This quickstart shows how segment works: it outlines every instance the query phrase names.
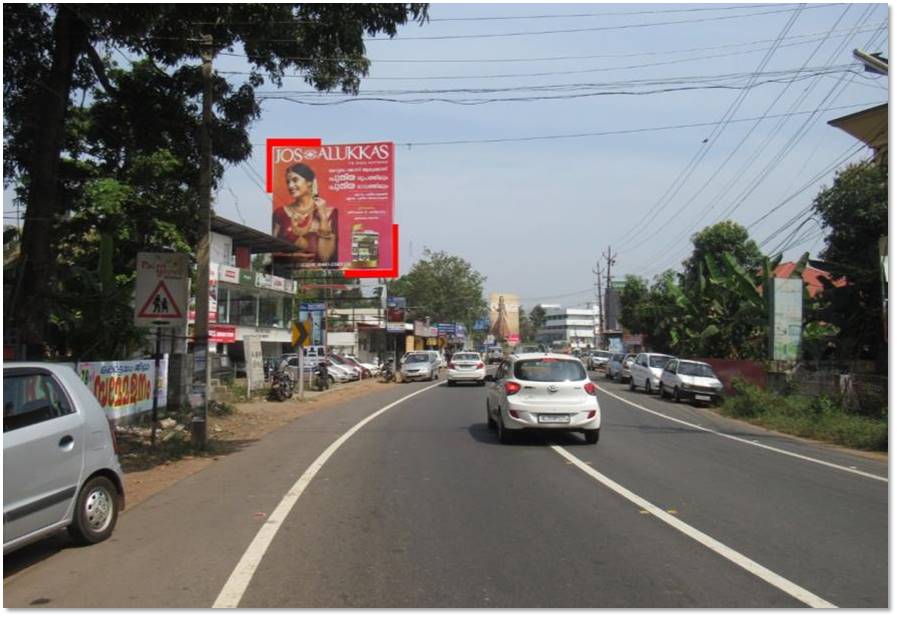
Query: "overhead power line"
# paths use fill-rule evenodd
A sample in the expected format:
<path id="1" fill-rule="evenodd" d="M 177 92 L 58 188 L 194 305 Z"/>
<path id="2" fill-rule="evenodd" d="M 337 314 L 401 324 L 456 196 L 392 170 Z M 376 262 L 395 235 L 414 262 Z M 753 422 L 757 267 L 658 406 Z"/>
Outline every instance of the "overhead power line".
<path id="1" fill-rule="evenodd" d="M 638 69 L 679 64 L 759 53 L 767 50 L 767 48 L 750 49 L 721 54 L 719 53 L 646 63 L 629 64 L 563 71 L 548 71 L 528 73 L 482 74 L 396 76 L 364 77 L 364 81 L 426 81 L 515 78 L 549 77 L 619 71 L 626 71 Z M 219 75 L 231 75 L 250 76 L 253 72 L 245 71 L 218 71 Z M 785 47 L 801 46 L 818 42 L 818 38 L 810 41 L 803 41 L 780 46 Z M 304 74 L 286 74 L 281 78 L 290 79 L 307 79 Z"/>
<path id="2" fill-rule="evenodd" d="M 631 24 L 570 29 L 521 32 L 450 35 L 415 36 L 385 38 L 367 37 L 363 40 L 382 42 L 389 41 L 393 42 L 417 40 L 448 40 L 536 36 L 585 32 L 609 31 L 629 29 L 636 29 L 672 25 L 690 24 L 737 19 L 786 13 L 793 11 L 793 8 L 752 12 L 751 13 L 684 20 Z M 805 10 L 816 9 L 823 9 L 841 5 L 837 4 L 822 4 L 806 8 Z M 282 42 L 293 42 L 291 41 L 278 41 Z"/>
<path id="3" fill-rule="evenodd" d="M 663 56 L 719 50 L 771 43 L 777 39 L 763 39 L 715 46 L 651 51 L 639 51 L 570 56 L 530 57 L 502 58 L 428 59 L 403 57 L 398 59 L 382 58 L 367 58 L 373 64 L 402 64 L 413 63 L 432 64 L 436 63 L 457 64 L 484 63 L 524 63 L 600 59 L 629 58 L 649 56 Z M 357 59 L 356 57 L 342 56 L 310 57 L 286 55 L 281 57 L 286 60 L 343 62 Z M 788 45 L 798 45 L 809 44 L 825 36 L 826 32 L 815 32 L 785 37 L 785 41 L 807 40 Z M 220 56 L 249 59 L 248 54 L 222 51 L 216 54 Z M 853 33 L 849 28 L 842 31 L 836 31 L 834 34 Z M 864 31 L 870 31 L 877 27 L 870 27 Z"/>

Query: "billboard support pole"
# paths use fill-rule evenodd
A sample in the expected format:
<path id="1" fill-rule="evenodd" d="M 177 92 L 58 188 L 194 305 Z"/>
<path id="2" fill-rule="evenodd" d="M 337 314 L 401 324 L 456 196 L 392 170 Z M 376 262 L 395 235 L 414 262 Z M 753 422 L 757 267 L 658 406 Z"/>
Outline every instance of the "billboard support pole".
<path id="1" fill-rule="evenodd" d="M 152 417 L 151 440 L 151 449 L 155 451 L 156 445 L 156 435 L 158 419 L 158 402 L 159 380 L 159 375 L 161 352 L 161 341 L 162 331 L 161 326 L 157 326 L 156 331 L 156 341 L 154 359 L 154 372 L 153 395 Z"/>

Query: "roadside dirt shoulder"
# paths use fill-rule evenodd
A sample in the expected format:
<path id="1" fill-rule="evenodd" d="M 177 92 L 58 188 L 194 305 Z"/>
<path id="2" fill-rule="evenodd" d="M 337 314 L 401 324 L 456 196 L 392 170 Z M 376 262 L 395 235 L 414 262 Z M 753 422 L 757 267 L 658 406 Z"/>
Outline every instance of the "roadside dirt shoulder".
<path id="1" fill-rule="evenodd" d="M 208 416 L 208 449 L 202 453 L 189 453 L 182 457 L 174 460 L 158 452 L 153 454 L 145 444 L 127 439 L 127 433 L 119 435 L 122 451 L 120 458 L 125 474 L 126 511 L 184 478 L 200 471 L 221 458 L 246 446 L 274 430 L 302 416 L 321 411 L 371 393 L 395 387 L 396 384 L 383 383 L 376 378 L 344 385 L 322 393 L 314 393 L 313 397 L 300 402 L 298 398 L 284 402 L 261 400 L 234 404 L 235 412 L 221 416 Z"/>

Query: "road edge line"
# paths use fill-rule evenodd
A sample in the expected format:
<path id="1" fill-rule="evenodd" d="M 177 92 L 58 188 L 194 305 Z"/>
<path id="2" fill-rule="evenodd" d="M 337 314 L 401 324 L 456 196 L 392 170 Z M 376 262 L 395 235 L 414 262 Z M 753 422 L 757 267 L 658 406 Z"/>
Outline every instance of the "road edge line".
<path id="1" fill-rule="evenodd" d="M 217 597 L 211 608 L 237 608 L 254 574 L 274 537 L 304 491 L 327 461 L 346 441 L 367 424 L 390 409 L 422 393 L 442 385 L 442 381 L 421 389 L 401 398 L 378 410 L 360 421 L 343 434 L 319 455 L 287 492 L 275 509 L 261 527 L 244 553 Z"/>
<path id="2" fill-rule="evenodd" d="M 889 482 L 888 478 L 842 466 L 832 463 L 763 444 L 754 442 L 672 417 L 635 403 L 598 386 L 600 391 L 627 404 L 636 408 L 677 423 L 751 446 L 768 450 L 803 460 L 887 483 Z"/>
<path id="3" fill-rule="evenodd" d="M 552 445 L 552 449 L 579 469 L 611 490 L 697 542 L 750 573 L 794 598 L 813 608 L 839 608 L 833 604 L 792 582 L 668 513 L 592 468 L 560 446 Z"/>

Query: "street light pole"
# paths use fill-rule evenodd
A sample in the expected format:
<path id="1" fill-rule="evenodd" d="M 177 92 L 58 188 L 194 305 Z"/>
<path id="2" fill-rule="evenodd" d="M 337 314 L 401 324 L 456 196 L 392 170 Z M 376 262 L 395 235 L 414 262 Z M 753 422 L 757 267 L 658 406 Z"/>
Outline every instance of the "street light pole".
<path id="1" fill-rule="evenodd" d="M 192 444 L 196 449 L 205 449 L 207 440 L 207 418 L 210 368 L 208 360 L 208 341 L 210 254 L 211 182 L 211 150 L 210 127 L 212 119 L 212 35 L 203 35 L 201 52 L 202 58 L 203 101 L 202 120 L 200 128 L 200 148 L 198 238 L 196 251 L 197 271 L 194 334 L 194 370 L 192 386 L 192 400 L 193 412 L 191 432 Z"/>

